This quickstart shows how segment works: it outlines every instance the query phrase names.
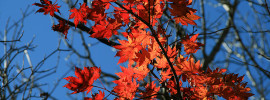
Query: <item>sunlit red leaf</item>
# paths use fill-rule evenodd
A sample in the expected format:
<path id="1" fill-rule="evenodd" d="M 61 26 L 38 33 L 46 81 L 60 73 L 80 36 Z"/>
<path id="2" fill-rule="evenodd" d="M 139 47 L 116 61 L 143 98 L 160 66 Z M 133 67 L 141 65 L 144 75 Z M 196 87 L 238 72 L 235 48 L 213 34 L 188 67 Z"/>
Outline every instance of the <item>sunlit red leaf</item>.
<path id="1" fill-rule="evenodd" d="M 158 56 L 156 59 L 157 63 L 156 62 L 155 67 L 160 68 L 168 68 L 169 66 L 168 62 L 166 58 L 162 53 L 159 58 Z M 173 49 L 170 47 L 168 47 L 166 51 L 167 53 L 167 55 L 170 61 L 173 62 L 174 61 L 177 54 L 176 48 L 173 48 Z"/>
<path id="2" fill-rule="evenodd" d="M 175 66 L 176 72 L 179 76 L 180 75 L 183 73 L 190 74 L 195 74 L 203 72 L 201 68 L 200 60 L 199 62 L 198 60 L 195 64 L 194 58 L 190 57 L 192 58 L 188 58 L 190 59 L 187 61 L 186 60 L 182 62 L 176 62 L 176 68 Z"/>
<path id="3" fill-rule="evenodd" d="M 161 81 L 163 81 L 161 82 L 168 80 L 166 79 L 170 79 L 173 75 L 172 71 L 171 73 L 171 68 L 170 68 L 165 71 L 161 71 L 160 73 L 162 77 Z"/>
<path id="4" fill-rule="evenodd" d="M 69 16 L 69 19 L 73 19 L 74 17 L 74 22 L 76 28 L 77 26 L 79 23 L 80 22 L 86 24 L 87 23 L 86 18 L 87 20 L 87 15 L 90 9 L 89 8 L 86 4 L 87 3 L 83 3 L 80 7 L 80 9 L 74 8 L 69 11 L 73 13 Z"/>
<path id="5" fill-rule="evenodd" d="M 138 81 L 140 81 L 144 79 L 148 74 L 150 70 L 148 69 L 147 65 L 143 65 L 141 66 L 136 66 L 134 69 L 134 74 L 135 72 L 134 77 L 135 79 L 136 77 Z"/>
<path id="6" fill-rule="evenodd" d="M 117 52 L 116 56 L 119 56 L 120 58 L 118 64 L 121 63 L 126 62 L 128 59 L 130 63 L 133 63 L 135 58 L 136 58 L 136 53 L 140 51 L 142 49 L 141 45 L 135 43 L 135 40 L 128 37 L 128 41 L 124 40 L 119 40 L 119 41 L 121 45 L 114 46 L 114 48 L 119 49 L 117 50 L 121 50 Z"/>
<path id="7" fill-rule="evenodd" d="M 150 64 L 151 61 L 149 52 L 147 50 L 143 49 L 140 51 L 142 52 L 136 53 L 136 57 L 138 57 L 133 60 L 137 62 L 139 66 L 148 66 L 146 65 Z"/>
<path id="8" fill-rule="evenodd" d="M 121 67 L 122 71 L 123 72 L 115 73 L 121 78 L 118 80 L 113 81 L 113 82 L 118 85 L 114 87 L 113 91 L 117 93 L 120 97 L 121 100 L 124 99 L 133 99 L 135 96 L 135 94 L 137 90 L 138 86 L 139 86 L 134 78 L 134 71 L 132 67 L 130 65 L 129 68 L 127 68 Z"/>
<path id="9" fill-rule="evenodd" d="M 75 73 L 76 77 L 68 76 L 70 77 L 63 78 L 65 79 L 70 83 L 68 83 L 63 87 L 65 87 L 73 91 L 75 91 L 71 94 L 87 91 L 88 94 L 91 90 L 93 86 L 92 87 L 93 82 L 99 78 L 100 76 L 101 71 L 100 68 L 96 67 L 84 67 L 84 69 L 83 70 L 79 68 L 75 67 Z"/>
<path id="10" fill-rule="evenodd" d="M 109 17 L 107 22 L 107 20 L 100 21 L 100 24 L 96 25 L 92 27 L 94 34 L 91 35 L 91 37 L 96 38 L 105 38 L 109 39 L 112 35 L 116 35 L 118 34 L 117 30 L 120 29 L 121 25 L 122 26 L 121 22 L 118 22 L 117 20 L 110 18 Z"/>

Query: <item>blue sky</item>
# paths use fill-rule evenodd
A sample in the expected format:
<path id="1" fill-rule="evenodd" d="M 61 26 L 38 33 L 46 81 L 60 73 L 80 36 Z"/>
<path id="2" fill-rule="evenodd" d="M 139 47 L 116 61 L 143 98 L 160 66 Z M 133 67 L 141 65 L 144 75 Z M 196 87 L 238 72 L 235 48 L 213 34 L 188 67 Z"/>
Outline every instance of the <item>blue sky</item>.
<path id="1" fill-rule="evenodd" d="M 21 41 L 18 45 L 24 45 L 30 42 L 30 41 L 34 36 L 34 45 L 37 45 L 37 48 L 34 49 L 34 51 L 28 51 L 31 59 L 34 66 L 57 48 L 60 35 L 56 32 L 51 29 L 52 24 L 52 20 L 49 16 L 43 15 L 43 13 L 32 13 L 26 17 L 23 24 L 24 26 L 23 31 L 24 29 L 24 34 Z M 29 6 L 28 12 L 35 12 L 38 8 L 31 5 L 36 2 L 32 0 L 5 0 L 0 2 L 0 23 L 1 21 L 0 28 L 1 32 L 4 32 L 6 22 L 10 17 L 9 26 L 23 17 L 21 11 L 25 11 L 28 6 Z M 101 67 L 102 70 L 106 72 L 119 72 L 119 68 L 117 64 L 118 60 L 115 56 L 115 52 L 112 52 L 112 48 L 102 44 L 101 42 L 97 45 L 93 45 L 90 49 L 91 55 L 97 67 Z M 56 73 L 49 76 L 39 81 L 40 84 L 48 83 L 49 80 L 52 83 L 41 87 L 44 89 L 52 90 L 55 82 L 67 71 L 70 69 L 69 64 L 71 59 L 75 64 L 78 58 L 72 58 L 66 62 L 65 58 L 69 54 L 65 52 L 61 52 L 60 55 L 59 67 L 57 67 Z M 56 90 L 53 94 L 53 96 L 63 99 L 67 99 L 66 93 L 73 93 L 67 89 L 63 87 L 68 81 L 62 79 Z M 56 64 L 58 53 L 51 57 L 46 61 L 42 67 L 42 69 L 48 69 L 53 68 Z M 86 40 L 88 44 L 93 44 L 97 42 L 97 40 L 92 38 L 88 37 L 90 35 L 84 34 Z M 20 54 L 17 58 L 17 63 L 21 64 L 22 60 L 25 56 Z M 78 34 L 74 34 L 74 40 L 80 40 L 80 36 Z M 62 41 L 61 43 L 60 49 L 67 49 Z M 58 5 L 63 6 L 63 1 L 58 0 Z M 72 71 L 66 76 L 74 76 L 74 71 Z M 62 9 L 61 11 L 62 15 L 67 13 L 67 11 Z M 73 32 L 69 31 L 68 38 L 72 37 L 71 33 Z M 9 39 L 13 33 L 11 31 L 8 35 Z M 75 44 L 81 44 L 80 41 L 74 41 Z M 81 45 L 75 45 L 75 48 L 80 48 Z M 4 53 L 1 47 L 0 53 L 2 54 Z M 81 68 L 84 67 L 79 65 L 75 65 Z M 39 91 L 37 91 L 36 95 L 39 95 Z M 29 66 L 27 62 L 25 66 Z M 1 43 L 0 45 L 2 47 L 4 46 Z M 39 0 L 35 1 L 39 3 Z M 1 36 L 1 41 L 3 38 Z"/>
<path id="2" fill-rule="evenodd" d="M 28 43 L 33 37 L 35 37 L 34 41 L 34 45 L 37 45 L 37 48 L 34 49 L 34 51 L 29 51 L 29 54 L 32 61 L 33 65 L 37 65 L 37 63 L 52 52 L 57 48 L 60 36 L 57 32 L 55 32 L 51 29 L 52 23 L 52 18 L 47 15 L 43 15 L 43 13 L 32 13 L 25 18 L 23 25 L 24 35 L 21 41 L 18 45 L 24 45 Z M 9 23 L 12 24 L 22 18 L 21 12 L 26 10 L 27 6 L 29 8 L 28 12 L 35 12 L 38 8 L 31 5 L 40 0 L 2 0 L 0 4 L 0 32 L 4 32 L 5 26 L 9 17 L 10 19 Z M 102 44 L 103 43 L 98 43 L 100 44 L 90 47 L 91 55 L 96 65 L 106 72 L 115 73 L 120 71 L 119 65 L 117 65 L 119 57 L 114 57 L 116 52 L 112 48 Z M 51 83 L 41 87 L 44 89 L 52 90 L 55 82 L 66 72 L 70 69 L 70 65 L 72 65 L 72 62 L 76 64 L 79 59 L 75 57 L 65 61 L 66 56 L 70 53 L 64 52 L 60 53 L 59 65 L 57 68 L 56 73 L 49 76 L 41 80 L 40 79 L 40 84 L 48 83 L 48 81 Z M 59 98 L 64 99 L 68 98 L 65 93 L 72 93 L 67 89 L 62 87 L 68 82 L 63 79 L 54 92 L 52 96 Z M 46 61 L 42 67 L 42 69 L 49 69 L 55 66 L 57 61 L 58 54 L 55 54 L 50 58 Z M 74 43 L 76 48 L 80 51 L 81 44 L 80 38 L 78 34 L 69 31 L 68 36 L 69 39 L 74 38 Z M 68 18 L 67 6 L 60 0 L 56 2 L 61 6 L 60 11 L 64 18 Z M 211 16 L 207 14 L 206 16 L 215 18 L 222 13 L 223 8 L 219 7 L 216 9 L 209 7 L 205 9 L 210 12 L 213 11 L 220 11 L 220 13 L 216 13 L 216 16 Z M 96 39 L 90 38 L 88 34 L 84 33 L 84 37 L 88 44 L 93 44 L 98 42 Z M 26 56 L 21 55 L 16 59 L 17 63 L 22 64 L 21 60 Z M 62 41 L 61 43 L 60 49 L 67 49 Z M 217 59 L 224 56 L 224 53 L 220 53 L 217 55 Z M 245 74 L 245 70 L 238 71 L 241 76 Z M 66 76 L 74 76 L 74 72 L 72 71 Z M 238 70 L 234 68 L 230 67 L 229 71 Z M 12 37 L 12 32 L 8 33 L 8 37 Z M 241 13 L 245 14 L 247 10 L 243 10 Z M 0 51 L 1 55 L 4 53 L 1 48 Z M 75 65 L 81 68 L 84 66 L 82 65 Z M 223 66 L 223 64 L 214 66 L 216 67 Z M 209 47 L 212 47 L 213 44 L 209 43 Z M 192 29 L 192 26 L 189 25 L 189 29 Z M 196 21 L 197 24 L 200 25 L 199 21 Z M 36 95 L 40 95 L 39 94 L 38 90 L 36 94 Z M 230 66 L 239 66 L 233 64 Z M 245 77 L 245 81 L 247 81 L 247 77 Z M 25 62 L 26 66 L 29 64 Z M 208 42 L 214 42 L 213 40 Z M 82 96 L 79 93 L 78 96 Z M 2 35 L 0 38 L 3 39 Z M 4 45 L 0 44 L 1 47 Z M 211 50 L 210 48 L 206 50 Z M 88 63 L 89 67 L 91 65 Z M 96 83 L 99 84 L 99 82 Z"/>

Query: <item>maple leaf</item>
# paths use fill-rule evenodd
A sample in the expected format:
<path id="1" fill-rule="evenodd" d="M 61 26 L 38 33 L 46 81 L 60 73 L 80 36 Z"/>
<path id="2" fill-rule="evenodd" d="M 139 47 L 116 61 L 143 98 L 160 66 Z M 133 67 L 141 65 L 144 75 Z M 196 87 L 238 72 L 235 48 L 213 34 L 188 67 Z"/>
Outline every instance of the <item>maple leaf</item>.
<path id="1" fill-rule="evenodd" d="M 130 65 L 128 68 L 122 67 L 120 65 L 122 72 L 116 73 L 120 78 L 121 79 L 117 80 L 113 81 L 113 82 L 118 85 L 114 87 L 113 91 L 117 93 L 120 97 L 121 100 L 124 99 L 124 100 L 126 99 L 130 99 L 130 100 L 134 98 L 136 92 L 138 87 L 139 86 L 134 78 L 134 71 L 132 67 Z"/>
<path id="2" fill-rule="evenodd" d="M 63 33 L 65 35 L 65 39 L 67 39 L 67 34 L 70 27 L 66 22 L 67 21 L 59 20 L 58 19 L 59 24 L 51 26 L 53 27 L 51 28 L 55 31 L 57 31 Z"/>
<path id="3" fill-rule="evenodd" d="M 118 0 L 100 0 L 102 1 L 104 6 L 105 6 L 106 9 L 109 9 L 109 6 L 112 4 L 108 2 L 116 2 Z"/>
<path id="4" fill-rule="evenodd" d="M 99 78 L 100 76 L 101 71 L 100 68 L 96 67 L 84 67 L 84 70 L 83 70 L 79 68 L 75 67 L 75 73 L 76 77 L 68 76 L 70 77 L 63 78 L 65 79 L 70 83 L 68 83 L 63 87 L 65 87 L 75 92 L 71 93 L 73 94 L 81 92 L 87 91 L 88 94 L 91 90 L 93 86 L 92 87 L 93 82 Z"/>
<path id="5" fill-rule="evenodd" d="M 198 98 L 203 99 L 203 98 L 207 98 L 207 95 L 208 91 L 206 87 L 202 86 L 200 87 L 195 87 L 194 90 L 194 95 L 192 96 L 193 98 L 191 99 L 195 98 L 194 99 Z"/>
<path id="6" fill-rule="evenodd" d="M 197 74 L 203 72 L 203 69 L 202 71 L 200 61 L 198 61 L 195 63 L 194 64 L 194 60 L 191 56 L 187 62 L 187 60 L 180 62 L 176 62 L 176 66 L 174 66 L 174 67 L 176 71 L 177 75 L 180 75 L 184 73 L 185 74 L 191 75 L 193 74 Z M 185 76 L 182 77 L 184 81 L 185 79 L 186 81 Z"/>
<path id="7" fill-rule="evenodd" d="M 117 18 L 121 18 L 122 21 L 126 24 L 130 23 L 131 22 L 133 21 L 130 21 L 130 13 L 127 13 L 129 12 L 125 10 L 120 7 L 114 7 L 115 11 L 114 9 L 115 15 L 116 17 L 116 15 L 120 16 L 122 16 Z M 133 12 L 138 11 L 134 8 L 132 8 L 130 7 L 135 5 L 133 4 L 129 4 L 131 5 L 121 5 L 128 10 L 132 11 Z"/>
<path id="8" fill-rule="evenodd" d="M 121 78 L 124 78 L 129 77 L 127 78 L 134 77 L 134 71 L 133 67 L 129 66 L 127 67 L 129 68 L 127 68 L 120 66 L 120 67 L 122 71 L 122 72 L 117 73 L 115 74 Z"/>
<path id="9" fill-rule="evenodd" d="M 201 46 L 205 45 L 198 42 L 196 42 L 196 40 L 199 34 L 197 34 L 195 35 L 190 38 L 188 37 L 190 36 L 186 35 L 186 38 L 180 42 L 184 45 L 184 50 L 186 53 L 187 54 L 196 53 L 199 48 L 200 50 L 200 46 Z"/>
<path id="10" fill-rule="evenodd" d="M 159 45 L 155 39 L 151 39 L 151 44 L 148 45 L 148 51 L 150 54 L 150 58 L 151 60 L 157 58 L 157 56 L 160 56 L 162 51 L 159 46 Z M 161 44 L 164 45 L 165 44 L 167 39 L 165 38 L 167 37 L 161 37 L 158 33 L 158 36 L 157 36 Z"/>
<path id="11" fill-rule="evenodd" d="M 210 84 L 209 91 L 211 91 L 213 93 L 217 94 L 217 95 L 226 99 L 236 100 L 234 99 L 244 100 L 249 99 L 247 98 L 255 94 L 249 93 L 248 93 L 250 90 L 250 88 L 246 87 L 247 83 L 243 83 L 242 80 L 243 80 L 243 76 L 239 77 L 238 78 L 238 74 L 234 74 L 216 75 L 217 74 L 221 74 L 219 73 L 225 70 L 222 70 L 218 72 L 215 71 L 211 72 L 211 71 L 206 74 L 211 77 L 212 77 L 211 81 L 207 82 L 206 82 L 209 86 Z"/>
<path id="12" fill-rule="evenodd" d="M 136 8 L 139 10 L 135 12 L 137 12 L 139 17 L 140 17 L 145 21 L 153 26 L 155 26 L 157 23 L 158 21 L 159 20 L 157 19 L 161 17 L 163 13 L 163 9 L 165 5 L 162 3 L 160 3 L 160 0 L 148 0 L 151 2 L 149 2 L 146 0 L 145 1 L 145 2 L 138 3 L 136 6 Z"/>
<path id="13" fill-rule="evenodd" d="M 59 10 L 57 9 L 61 7 L 59 6 L 58 5 L 54 3 L 53 5 L 52 2 L 48 0 L 40 0 L 41 3 L 35 3 L 31 5 L 35 5 L 41 7 L 43 7 L 36 11 L 37 12 L 44 12 L 44 15 L 48 14 L 49 12 L 51 16 L 54 16 L 54 12 L 57 12 L 61 14 Z"/>
<path id="14" fill-rule="evenodd" d="M 118 34 L 117 30 L 120 29 L 121 25 L 122 26 L 121 22 L 118 22 L 116 19 L 108 18 L 108 22 L 107 20 L 100 21 L 99 23 L 101 24 L 93 26 L 92 29 L 94 33 L 91 36 L 91 37 L 96 38 L 105 38 L 109 39 L 113 34 L 116 35 Z"/>
<path id="15" fill-rule="evenodd" d="M 161 80 L 162 82 L 166 81 L 166 80 L 171 78 L 173 75 L 172 71 L 171 73 L 171 68 L 169 68 L 165 71 L 161 71 L 160 74 L 162 76 Z"/>
<path id="16" fill-rule="evenodd" d="M 114 17 L 117 18 L 119 18 L 117 19 L 123 21 L 125 25 L 129 23 L 130 21 L 131 23 L 130 19 L 130 16 L 128 15 L 130 15 L 127 11 L 123 10 L 122 9 L 118 7 L 114 7 L 115 9 L 114 13 L 115 11 Z"/>
<path id="17" fill-rule="evenodd" d="M 99 24 L 99 22 L 105 20 L 106 16 L 107 18 L 105 11 L 105 6 L 111 3 L 105 3 L 100 0 L 96 0 L 92 1 L 92 7 L 90 8 L 91 9 L 87 11 L 88 15 L 87 13 L 87 19 L 94 21 L 95 21 L 95 24 Z"/>
<path id="18" fill-rule="evenodd" d="M 115 56 L 119 56 L 120 58 L 118 62 L 118 64 L 121 63 L 126 62 L 128 59 L 130 64 L 131 64 L 134 62 L 134 58 L 136 58 L 136 53 L 140 51 L 142 48 L 143 47 L 139 44 L 136 44 L 135 39 L 130 39 L 132 38 L 128 37 L 128 41 L 124 40 L 117 40 L 119 41 L 121 45 L 117 45 L 113 47 L 117 49 L 119 50 L 121 50 L 117 52 Z"/>
<path id="19" fill-rule="evenodd" d="M 141 94 L 143 99 L 146 100 L 154 100 L 152 99 L 156 97 L 155 93 L 156 95 L 158 91 L 159 91 L 160 87 L 156 87 L 156 85 L 153 80 L 150 85 L 149 82 L 145 87 L 145 92 L 139 93 Z"/>
<path id="20" fill-rule="evenodd" d="M 194 99 L 198 98 L 202 99 L 211 98 L 212 95 L 209 94 L 215 94 L 226 99 L 246 99 L 254 94 L 247 92 L 250 91 L 250 88 L 245 87 L 247 83 L 242 83 L 241 81 L 243 80 L 243 76 L 239 77 L 238 78 L 238 74 L 227 74 L 223 75 L 223 74 L 226 70 L 227 69 L 222 69 L 216 68 L 213 72 L 209 67 L 207 73 L 202 73 L 202 71 L 200 68 L 199 64 L 194 64 L 192 59 L 189 60 L 192 61 L 187 63 L 186 61 L 180 63 L 186 66 L 186 68 L 183 68 L 182 70 L 184 74 L 182 74 L 182 80 L 184 81 L 188 80 L 188 82 L 193 88 L 192 87 L 193 90 L 188 89 L 184 91 L 184 98 Z M 189 66 L 191 67 L 189 69 L 188 66 Z M 189 95 L 189 94 L 193 94 L 194 95 Z"/>
<path id="21" fill-rule="evenodd" d="M 161 57 L 157 57 L 156 59 L 157 63 L 153 64 L 156 66 L 154 67 L 161 68 L 169 68 L 169 65 L 167 60 L 164 55 L 161 54 Z"/>
<path id="22" fill-rule="evenodd" d="M 138 57 L 133 60 L 137 62 L 139 66 L 148 66 L 146 65 L 150 64 L 151 61 L 149 52 L 147 50 L 143 49 L 138 53 L 136 53 L 136 57 Z"/>
<path id="23" fill-rule="evenodd" d="M 161 56 L 156 58 L 157 64 L 156 62 L 155 67 L 160 68 L 169 68 L 169 66 L 168 62 L 166 58 L 163 54 L 161 54 L 159 55 Z M 170 47 L 168 47 L 166 51 L 167 53 L 167 55 L 170 61 L 173 62 L 175 57 L 177 56 L 177 52 L 176 48 L 173 48 L 173 49 Z"/>
<path id="24" fill-rule="evenodd" d="M 181 23 L 183 25 L 187 25 L 185 26 L 189 25 L 187 23 L 191 24 L 192 25 L 198 25 L 192 20 L 198 20 L 200 17 L 196 15 L 193 14 L 196 13 L 196 10 L 188 7 L 186 6 L 191 5 L 192 1 L 193 0 L 179 0 L 181 1 L 177 0 L 169 0 L 170 2 L 174 2 L 170 4 L 171 8 L 169 8 L 169 10 L 171 13 L 171 15 L 175 16 L 174 18 L 176 22 L 177 23 Z"/>
<path id="25" fill-rule="evenodd" d="M 138 64 L 134 69 L 134 78 L 137 78 L 138 81 L 140 81 L 144 79 L 148 74 L 150 70 L 148 69 L 147 65 L 139 66 Z"/>
<path id="26" fill-rule="evenodd" d="M 188 26 L 188 23 L 192 25 L 198 25 L 192 20 L 198 20 L 200 17 L 196 15 L 194 15 L 195 12 L 190 11 L 190 12 L 185 15 L 187 16 L 176 17 L 174 18 L 176 23 L 182 23 L 180 24 Z"/>
<path id="27" fill-rule="evenodd" d="M 121 98 L 125 100 L 132 100 L 135 96 L 135 92 L 136 94 L 137 89 L 139 86 L 134 78 L 133 81 L 126 78 L 119 80 L 112 81 L 116 84 L 118 85 L 114 87 L 113 91 L 117 93 L 120 97 Z"/>
<path id="28" fill-rule="evenodd" d="M 80 5 L 80 9 L 74 8 L 69 11 L 73 13 L 69 16 L 69 19 L 73 19 L 74 17 L 74 22 L 76 28 L 79 23 L 80 22 L 84 23 L 85 24 L 88 22 L 86 20 L 88 16 L 87 14 L 89 11 L 90 9 L 87 5 L 86 7 L 86 3 L 82 3 L 84 4 Z"/>
<path id="29" fill-rule="evenodd" d="M 98 95 L 97 93 L 93 95 L 92 94 L 92 98 L 86 97 L 85 96 L 84 100 L 106 100 L 108 99 L 104 99 L 105 94 L 103 94 L 105 93 L 99 90 L 99 91 Z"/>

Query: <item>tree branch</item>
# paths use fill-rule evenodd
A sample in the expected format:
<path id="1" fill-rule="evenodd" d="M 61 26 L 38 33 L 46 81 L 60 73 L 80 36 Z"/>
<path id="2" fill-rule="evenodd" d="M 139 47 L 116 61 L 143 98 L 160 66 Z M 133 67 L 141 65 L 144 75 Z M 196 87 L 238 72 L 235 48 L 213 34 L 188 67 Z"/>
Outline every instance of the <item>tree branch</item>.
<path id="1" fill-rule="evenodd" d="M 121 44 L 105 39 L 106 38 L 100 39 L 96 38 L 96 39 L 105 44 L 112 47 L 112 46 L 119 45 Z M 91 29 L 82 24 L 78 24 L 77 27 L 78 28 L 81 30 L 86 32 L 91 35 L 94 33 Z M 71 26 L 75 27 L 75 24 L 74 23 L 63 18 L 55 14 L 54 16 L 56 19 L 65 21 Z"/>

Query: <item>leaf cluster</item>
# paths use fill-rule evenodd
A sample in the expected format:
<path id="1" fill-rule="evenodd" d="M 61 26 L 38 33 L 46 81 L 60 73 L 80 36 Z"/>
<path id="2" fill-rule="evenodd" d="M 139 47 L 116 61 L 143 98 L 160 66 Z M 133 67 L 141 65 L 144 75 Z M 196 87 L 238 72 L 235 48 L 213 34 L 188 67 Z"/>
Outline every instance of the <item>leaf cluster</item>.
<path id="1" fill-rule="evenodd" d="M 128 61 L 128 68 L 120 66 L 122 72 L 116 73 L 119 79 L 112 82 L 117 85 L 109 92 L 116 96 L 115 100 L 135 99 L 133 98 L 146 99 L 154 99 L 160 96 L 173 99 L 215 99 L 215 95 L 217 95 L 227 99 L 246 99 L 254 94 L 250 93 L 249 94 L 250 88 L 246 87 L 246 83 L 242 83 L 243 76 L 240 77 L 236 74 L 225 74 L 226 70 L 224 69 L 219 69 L 211 70 L 209 67 L 205 72 L 202 68 L 200 61 L 195 61 L 191 55 L 197 52 L 203 44 L 196 41 L 199 34 L 185 34 L 187 35 L 176 43 L 181 45 L 174 45 L 172 46 L 168 44 L 168 39 L 171 35 L 166 34 L 166 29 L 162 26 L 166 23 L 161 23 L 157 20 L 161 18 L 165 9 L 169 9 L 170 14 L 174 17 L 168 20 L 173 20 L 177 23 L 181 23 L 183 25 L 198 25 L 193 21 L 201 18 L 195 14 L 197 10 L 187 6 L 192 5 L 192 0 L 117 0 L 92 0 L 91 8 L 85 3 L 81 4 L 79 9 L 73 8 L 69 11 L 73 14 L 69 15 L 69 19 L 74 19 L 75 29 L 79 25 L 86 25 L 88 20 L 94 21 L 94 24 L 90 32 L 92 38 L 103 39 L 109 40 L 113 35 L 122 35 L 125 39 L 119 39 L 119 45 L 114 45 L 113 48 L 120 50 L 114 55 L 120 57 L 118 64 L 123 63 Z M 100 75 L 100 69 L 96 67 L 86 67 L 82 70 L 76 67 L 75 74 L 78 77 L 71 77 L 63 78 L 70 82 L 64 86 L 76 93 L 87 91 L 88 94 L 94 86 L 93 85 L 94 81 L 98 79 Z M 57 4 L 51 4 L 50 1 L 45 0 L 42 4 L 46 5 L 36 4 L 38 3 L 32 4 L 43 8 L 37 12 L 51 13 L 49 14 L 54 17 L 54 12 L 58 12 L 58 8 Z M 63 20 L 59 20 L 59 24 L 53 26 L 53 30 L 61 32 L 66 36 L 70 26 L 73 26 Z M 87 100 L 98 99 L 106 99 L 104 93 L 100 91 L 99 94 L 92 95 L 92 98 L 86 97 Z M 147 75 L 153 75 L 153 81 L 145 85 L 140 84 L 145 81 Z M 109 9 L 113 9 L 111 13 L 114 17 L 109 17 L 105 11 Z M 125 26 L 126 28 L 124 32 L 118 31 Z M 185 53 L 181 53 L 181 48 L 184 48 Z M 190 85 L 187 86 L 183 85 L 184 81 L 185 82 Z M 165 89 L 165 92 L 161 92 L 160 88 Z M 105 87 L 100 89 L 108 91 Z"/>

